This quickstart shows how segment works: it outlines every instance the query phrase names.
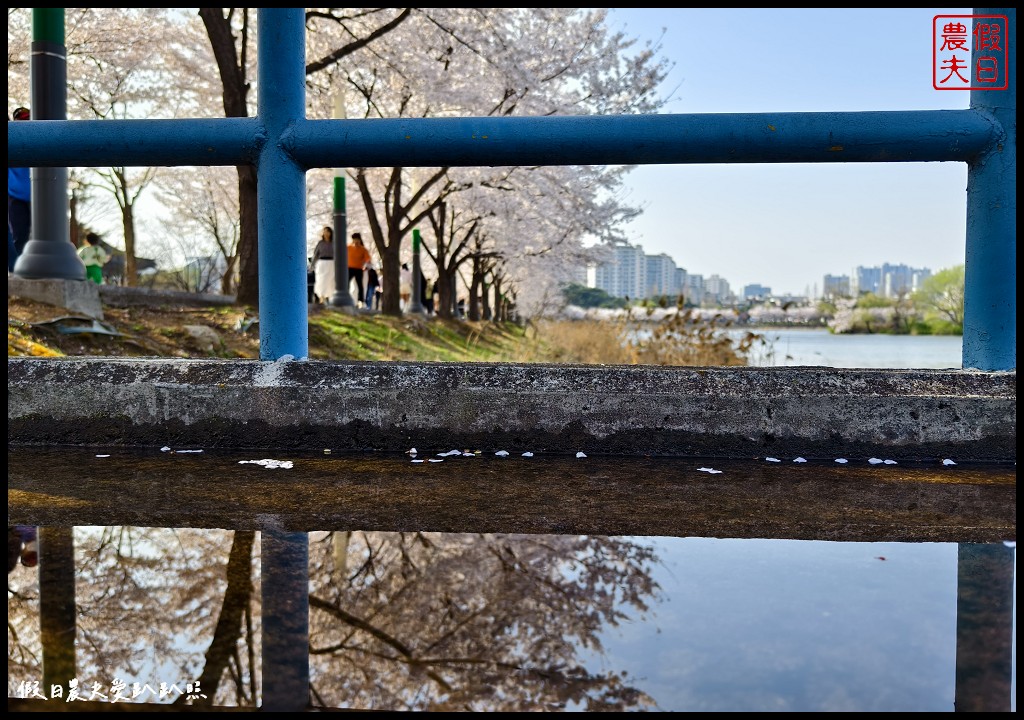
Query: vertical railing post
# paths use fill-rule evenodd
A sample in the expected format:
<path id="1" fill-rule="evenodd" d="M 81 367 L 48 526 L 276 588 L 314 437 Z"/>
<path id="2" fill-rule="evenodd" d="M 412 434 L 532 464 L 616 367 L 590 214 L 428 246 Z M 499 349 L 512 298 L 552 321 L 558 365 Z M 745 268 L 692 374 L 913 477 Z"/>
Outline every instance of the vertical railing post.
<path id="1" fill-rule="evenodd" d="M 968 162 L 964 319 L 963 330 L 963 368 L 990 371 L 1013 370 L 1016 366 L 1016 114 L 1016 10 L 1012 8 L 975 8 L 975 15 L 1005 15 L 1008 19 L 1002 39 L 1006 45 L 1008 87 L 1003 90 L 971 90 L 970 107 L 989 116 L 1000 126 L 1002 135 L 990 149 Z M 991 49 L 982 50 L 976 36 L 972 41 L 972 70 L 981 56 L 994 54 Z"/>
<path id="2" fill-rule="evenodd" d="M 43 663 L 43 686 L 46 696 L 50 698 L 53 686 L 60 685 L 66 698 L 70 685 L 70 681 L 76 677 L 76 657 L 77 613 L 75 584 L 74 527 L 38 527 L 38 567 L 40 606 L 40 628 Z"/>
<path id="3" fill-rule="evenodd" d="M 331 306 L 352 308 L 356 306 L 351 295 L 348 260 L 346 197 L 346 180 L 340 174 L 334 178 L 333 194 L 334 206 L 333 222 L 334 242 L 335 291 L 330 300 Z"/>
<path id="4" fill-rule="evenodd" d="M 959 712 L 1008 712 L 1011 708 L 1011 692 L 1013 680 L 1013 646 L 1015 549 L 1002 544 L 978 544 L 960 543 L 958 547 L 957 570 L 957 594 L 955 710 Z"/>
<path id="5" fill-rule="evenodd" d="M 303 9 L 261 8 L 259 12 L 258 55 L 263 61 L 258 63 L 258 115 L 268 137 L 260 152 L 257 167 L 260 360 L 275 360 L 289 355 L 300 360 L 308 357 L 308 331 L 305 171 L 286 153 L 284 138 L 294 124 L 305 122 L 305 30 Z"/>
<path id="6" fill-rule="evenodd" d="M 268 528 L 261 531 L 262 683 L 262 699 L 261 710 L 270 712 L 303 711 L 309 708 L 309 610 L 308 533 Z"/>
<path id="7" fill-rule="evenodd" d="M 308 309 L 306 298 L 305 201 L 305 172 L 286 152 L 282 139 L 295 123 L 305 122 L 305 29 L 303 9 L 261 8 L 258 12 L 258 71 L 259 115 L 269 138 L 261 152 L 258 164 L 260 339 L 260 360 L 276 360 L 288 355 L 303 359 L 308 356 Z M 271 529 L 261 534 L 262 567 L 263 651 L 263 711 L 299 711 L 308 707 L 309 661 L 308 534 L 287 532 Z"/>

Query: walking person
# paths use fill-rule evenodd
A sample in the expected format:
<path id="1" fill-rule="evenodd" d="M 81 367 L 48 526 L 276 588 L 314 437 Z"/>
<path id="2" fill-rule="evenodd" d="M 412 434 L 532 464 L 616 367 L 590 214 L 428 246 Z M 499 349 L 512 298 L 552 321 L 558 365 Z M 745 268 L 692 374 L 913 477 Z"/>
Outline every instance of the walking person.
<path id="1" fill-rule="evenodd" d="M 431 288 L 434 287 L 421 272 L 420 279 L 420 301 L 426 314 L 433 314 L 433 300 Z"/>
<path id="2" fill-rule="evenodd" d="M 9 272 L 13 271 L 16 260 L 20 255 L 29 239 L 31 227 L 31 191 L 30 168 L 23 168 L 9 167 L 8 184 L 8 216 L 9 234 L 8 257 Z M 17 121 L 30 119 L 30 111 L 24 107 L 18 107 L 13 114 L 13 119 Z"/>
<path id="3" fill-rule="evenodd" d="M 407 309 L 411 301 L 412 285 L 412 273 L 407 263 L 402 263 L 400 271 L 399 285 L 401 308 L 403 311 Z"/>
<path id="4" fill-rule="evenodd" d="M 94 232 L 88 232 L 85 237 L 82 247 L 78 249 L 77 254 L 85 266 L 87 279 L 97 284 L 103 284 L 102 268 L 111 258 L 101 244 L 100 237 Z"/>
<path id="5" fill-rule="evenodd" d="M 327 303 L 335 290 L 334 248 L 333 243 L 333 229 L 329 226 L 324 226 L 319 240 L 314 250 L 312 264 L 314 275 L 314 301 L 320 303 Z"/>
<path id="6" fill-rule="evenodd" d="M 357 302 L 362 303 L 366 300 L 363 279 L 364 270 L 371 264 L 372 259 L 364 244 L 359 231 L 351 234 L 351 241 L 348 246 L 348 263 L 349 283 L 355 278 L 358 292 L 356 296 Z"/>
<path id="7" fill-rule="evenodd" d="M 377 295 L 380 288 L 380 284 L 379 275 L 375 267 L 372 264 L 367 267 L 367 281 L 365 301 L 365 307 L 372 310 L 375 306 L 374 300 Z"/>
<path id="8" fill-rule="evenodd" d="M 15 568 L 19 560 L 26 567 L 35 567 L 38 563 L 37 532 L 36 526 L 17 525 L 8 527 L 8 569 L 9 575 Z"/>

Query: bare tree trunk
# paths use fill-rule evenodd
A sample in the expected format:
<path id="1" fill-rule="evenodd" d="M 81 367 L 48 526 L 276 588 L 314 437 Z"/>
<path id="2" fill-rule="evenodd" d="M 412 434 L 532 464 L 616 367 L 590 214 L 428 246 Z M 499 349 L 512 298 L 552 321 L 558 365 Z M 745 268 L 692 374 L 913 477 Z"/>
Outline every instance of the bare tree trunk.
<path id="1" fill-rule="evenodd" d="M 474 321 L 479 321 L 481 318 L 480 295 L 480 290 L 482 283 L 482 276 L 479 270 L 479 259 L 474 257 L 473 264 L 472 279 L 469 291 L 469 296 L 468 319 Z"/>
<path id="2" fill-rule="evenodd" d="M 241 37 L 239 41 L 242 52 L 240 58 L 230 18 L 234 8 L 226 16 L 223 8 L 199 8 L 199 15 L 204 23 L 217 64 L 223 90 L 223 101 L 225 117 L 248 117 L 246 100 L 249 88 L 246 72 L 245 44 L 249 33 L 250 9 L 241 9 Z M 257 176 L 255 169 L 249 165 L 237 166 L 239 195 L 240 231 L 238 248 L 239 278 L 236 300 L 239 304 L 258 306 L 259 301 Z"/>
<path id="3" fill-rule="evenodd" d="M 193 701 L 195 705 L 212 706 L 218 687 L 243 631 L 243 617 L 252 595 L 251 560 L 255 536 L 255 531 L 235 531 L 226 570 L 227 585 L 221 610 L 211 643 L 205 657 L 205 662 L 199 683 L 205 698 L 199 698 Z M 181 694 L 174 704 L 184 704 L 185 695 Z"/>
<path id="4" fill-rule="evenodd" d="M 236 297 L 236 303 L 258 307 L 259 302 L 258 232 L 257 173 L 253 166 L 238 166 L 239 186 L 240 232 L 238 247 L 239 279 Z"/>
<path id="5" fill-rule="evenodd" d="M 383 282 L 381 312 L 386 315 L 401 316 L 400 277 L 400 258 L 401 246 L 404 234 L 400 226 L 406 215 L 396 209 L 401 208 L 401 180 L 402 168 L 393 168 L 385 195 L 389 198 L 392 211 L 385 214 L 384 224 L 380 221 L 364 169 L 360 169 L 356 175 L 356 182 L 360 192 L 375 246 L 381 259 L 382 266 L 380 275 Z M 413 288 L 413 292 L 419 292 L 419 288 Z"/>
<path id="6" fill-rule="evenodd" d="M 126 191 L 122 211 L 122 217 L 125 245 L 125 277 L 122 283 L 133 288 L 138 285 L 138 275 L 136 255 L 135 229 L 133 217 L 133 207 Z"/>
<path id="7" fill-rule="evenodd" d="M 443 318 L 450 319 L 454 317 L 456 313 L 456 272 L 454 269 L 450 271 L 440 271 L 438 279 L 438 306 L 436 310 L 439 316 Z"/>
<path id="8" fill-rule="evenodd" d="M 233 255 L 225 256 L 226 265 L 226 269 L 221 279 L 221 293 L 225 295 L 231 295 L 234 289 L 234 272 L 237 261 L 237 254 Z"/>
<path id="9" fill-rule="evenodd" d="M 383 285 L 383 291 L 381 301 L 381 313 L 389 315 L 401 315 L 400 278 L 400 242 L 392 242 L 383 249 L 378 246 L 378 250 L 382 263 L 381 274 Z"/>
<path id="10" fill-rule="evenodd" d="M 504 305 L 501 291 L 502 283 L 502 278 L 499 276 L 495 278 L 493 285 L 494 291 L 494 318 L 495 322 L 503 322 L 505 318 L 504 315 Z"/>

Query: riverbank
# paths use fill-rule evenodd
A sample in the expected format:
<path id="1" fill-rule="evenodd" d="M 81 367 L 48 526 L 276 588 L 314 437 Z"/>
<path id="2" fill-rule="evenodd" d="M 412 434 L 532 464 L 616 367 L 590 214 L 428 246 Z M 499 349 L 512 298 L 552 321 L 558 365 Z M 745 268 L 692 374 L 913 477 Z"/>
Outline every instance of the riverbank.
<path id="1" fill-rule="evenodd" d="M 309 309 L 309 358 L 317 360 L 354 360 L 472 362 L 527 362 L 577 364 L 704 366 L 895 368 L 957 369 L 962 366 L 962 337 L 877 334 L 835 334 L 822 327 L 745 326 L 726 315 L 702 312 L 649 316 L 650 322 L 641 325 L 608 315 L 571 319 L 537 321 L 526 326 L 488 321 L 446 320 L 432 316 L 389 316 L 378 313 L 350 312 L 313 304 Z M 180 293 L 124 299 L 104 294 L 102 321 L 57 306 L 9 294 L 9 357 L 29 356 L 44 357 L 77 356 L 254 359 L 259 357 L 259 321 L 249 308 Z"/>
<path id="2" fill-rule="evenodd" d="M 250 359 L 259 358 L 259 319 L 246 307 L 227 304 L 202 305 L 168 302 L 117 307 L 104 304 L 102 321 L 71 312 L 66 309 L 19 297 L 8 297 L 8 357 L 30 356 L 41 357 L 80 356 Z M 309 315 L 309 358 L 323 360 L 396 360 L 470 362 L 479 361 L 515 361 L 542 353 L 540 345 L 527 337 L 526 329 L 513 323 L 476 322 L 411 316 L 395 317 L 374 313 L 352 313 L 311 305 Z"/>
<path id="3" fill-rule="evenodd" d="M 710 322 L 686 324 L 672 317 L 657 325 L 651 337 L 638 345 L 625 342 L 623 323 L 595 321 L 547 320 L 524 325 L 418 315 L 390 316 L 379 313 L 344 311 L 319 305 L 309 306 L 308 353 L 311 360 L 355 360 L 453 362 L 503 362 L 625 365 L 732 366 L 747 364 L 744 354 L 736 352 L 722 325 Z M 255 359 L 259 357 L 259 318 L 248 308 L 224 302 L 203 302 L 203 298 L 161 294 L 142 302 L 134 295 L 129 302 L 103 297 L 102 320 L 9 293 L 9 357 L 51 357 L 72 356 Z"/>

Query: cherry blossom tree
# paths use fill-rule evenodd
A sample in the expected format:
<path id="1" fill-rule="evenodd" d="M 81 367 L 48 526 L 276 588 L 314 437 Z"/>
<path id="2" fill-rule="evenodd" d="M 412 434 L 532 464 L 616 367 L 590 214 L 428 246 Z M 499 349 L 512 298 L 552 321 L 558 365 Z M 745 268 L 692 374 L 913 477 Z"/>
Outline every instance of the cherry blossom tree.
<path id="1" fill-rule="evenodd" d="M 423 533 L 353 533 L 347 549 L 347 576 L 342 583 L 332 579 L 332 543 L 311 542 L 311 663 L 313 694 L 327 707 L 362 707 L 401 710 L 552 710 L 573 703 L 586 710 L 649 709 L 651 700 L 631 685 L 624 673 L 591 670 L 580 656 L 581 649 L 601 650 L 600 631 L 636 612 L 646 612 L 657 591 L 648 572 L 656 558 L 646 546 L 626 539 L 595 536 L 470 535 Z"/>
<path id="2" fill-rule="evenodd" d="M 656 91 L 667 67 L 651 44 L 639 49 L 634 40 L 606 26 L 607 9 L 511 8 L 332 8 L 306 10 L 308 117 L 331 118 L 335 97 L 343 93 L 348 118 L 371 118 L 650 113 L 662 107 Z M 628 168 L 397 168 L 345 168 L 356 189 L 349 216 L 352 229 L 366 229 L 382 262 L 383 311 L 399 313 L 398 269 L 410 253 L 406 239 L 422 223 L 427 258 L 435 262 L 445 308 L 456 294 L 453 280 L 467 264 L 465 235 L 474 225 L 472 218 L 489 218 L 489 254 L 505 263 L 524 256 L 526 245 L 553 260 L 564 247 L 566 260 L 577 257 L 584 238 L 609 238 L 633 211 L 622 204 L 618 190 Z M 255 14 L 250 8 L 175 9 L 137 11 L 81 9 L 69 13 L 69 80 L 75 90 L 69 117 L 207 117 L 212 116 L 245 117 L 254 114 Z M 237 173 L 238 239 L 234 254 L 217 231 L 208 236 L 228 261 L 236 255 L 239 274 L 237 300 L 244 305 L 258 303 L 256 176 L 252 166 L 239 166 Z M 130 255 L 135 251 L 135 206 L 140 189 L 154 180 L 153 169 L 115 168 L 103 171 L 105 184 L 115 189 Z M 9 80 L 20 77 L 27 84 L 28 13 L 9 11 Z M 331 213 L 330 169 L 314 169 L 308 174 L 309 218 L 317 226 Z M 508 215 L 501 193 L 523 193 L 520 205 L 543 202 L 545 192 L 557 192 L 546 226 L 534 221 L 544 213 Z M 170 223 L 211 229 L 215 225 L 188 218 L 193 206 L 175 202 Z M 484 188 L 501 190 L 460 199 L 456 196 Z M 518 277 L 519 270 L 499 268 L 502 277 Z"/>
<path id="3" fill-rule="evenodd" d="M 170 118 L 191 114 L 205 97 L 186 86 L 173 87 L 176 64 L 169 61 L 170 55 L 154 49 L 170 47 L 181 24 L 172 21 L 166 9 L 118 8 L 67 8 L 65 12 L 65 45 L 67 56 L 67 118 L 80 120 Z M 159 175 L 156 167 L 122 167 L 89 168 L 74 173 L 78 203 L 90 201 L 89 187 L 107 193 L 118 215 L 125 248 L 124 283 L 137 285 L 137 250 L 140 221 L 137 208 L 140 199 Z M 9 9 L 9 94 L 27 98 L 29 94 L 28 60 L 30 51 L 31 25 L 30 9 Z M 76 213 L 82 211 L 80 204 L 75 207 Z"/>
<path id="4" fill-rule="evenodd" d="M 165 169 L 157 184 L 158 194 L 164 206 L 175 208 L 173 219 L 164 235 L 169 255 L 201 257 L 207 254 L 211 244 L 216 248 L 215 262 L 209 263 L 218 268 L 220 275 L 219 291 L 226 295 L 234 294 L 240 235 L 240 217 L 238 199 L 237 174 L 229 167 L 176 167 Z"/>
<path id="5" fill-rule="evenodd" d="M 362 48 L 334 72 L 309 78 L 313 116 L 328 117 L 332 98 L 344 92 L 348 118 L 537 115 L 599 113 L 654 112 L 661 104 L 653 93 L 665 70 L 650 47 L 630 57 L 633 42 L 621 34 L 607 31 L 604 10 L 432 8 L 418 11 L 388 35 L 387 41 Z M 403 255 L 402 242 L 422 220 L 429 217 L 434 234 L 430 257 L 437 260 L 439 246 L 445 267 L 438 268 L 438 276 L 448 278 L 460 259 L 445 249 L 458 238 L 447 236 L 440 209 L 444 203 L 446 218 L 455 218 L 454 195 L 480 186 L 526 182 L 529 172 L 510 172 L 508 168 L 447 169 L 353 168 L 347 173 L 357 184 L 363 207 L 349 216 L 369 229 L 383 265 L 383 312 L 399 313 L 398 274 Z M 575 183 L 572 188 L 593 197 L 613 191 L 622 169 L 596 169 L 587 183 Z M 338 44 L 330 36 L 339 29 L 333 24 L 321 31 L 311 25 L 308 41 L 311 55 L 321 55 L 320 44 Z M 584 224 L 576 216 L 559 217 L 570 243 L 581 241 Z M 474 206 L 470 214 L 480 217 L 495 216 L 490 208 Z M 494 238 L 525 234 L 518 227 Z"/>
<path id="6" fill-rule="evenodd" d="M 254 100 L 249 93 L 255 68 L 255 10 L 246 8 L 200 8 L 199 14 L 207 33 L 222 85 L 222 100 L 225 117 L 248 117 L 254 110 Z M 311 47 L 307 55 L 314 58 L 307 66 L 307 74 L 322 73 L 330 76 L 341 60 L 370 44 L 375 45 L 410 16 L 410 9 L 325 9 L 307 11 L 307 24 L 330 25 L 336 29 L 337 44 L 314 56 L 317 48 Z M 258 305 L 257 200 L 255 167 L 240 165 L 237 169 L 240 216 L 238 303 Z"/>

